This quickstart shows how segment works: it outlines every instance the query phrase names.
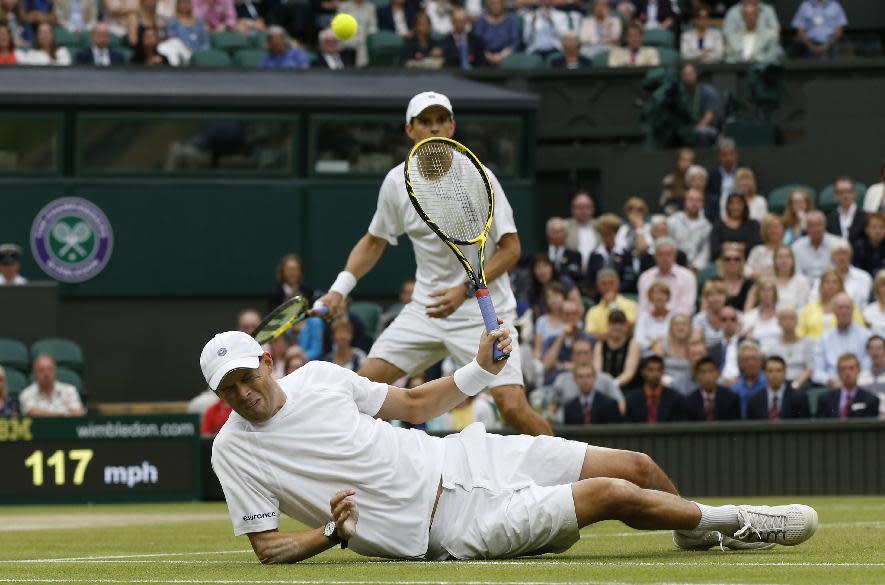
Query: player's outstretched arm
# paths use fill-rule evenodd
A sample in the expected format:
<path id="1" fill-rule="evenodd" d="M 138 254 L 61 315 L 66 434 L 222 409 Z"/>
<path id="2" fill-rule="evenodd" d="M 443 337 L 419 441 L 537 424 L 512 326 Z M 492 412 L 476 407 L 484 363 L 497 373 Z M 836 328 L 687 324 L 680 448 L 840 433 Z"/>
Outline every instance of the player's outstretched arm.
<path id="1" fill-rule="evenodd" d="M 314 556 L 335 546 L 324 534 L 324 529 L 321 527 L 313 530 L 294 532 L 281 532 L 277 530 L 258 532 L 248 534 L 251 544 L 256 555 L 263 564 L 281 564 L 298 562 Z M 336 524 L 338 537 L 346 541 L 355 536 L 358 517 L 358 510 L 354 497 L 356 493 L 352 490 L 339 490 L 330 501 L 331 518 Z"/>
<path id="2" fill-rule="evenodd" d="M 370 271 L 378 262 L 386 249 L 387 241 L 371 234 L 367 233 L 357 243 L 351 251 L 343 271 L 327 293 L 316 302 L 323 304 L 329 308 L 329 317 L 335 317 L 341 315 L 344 311 L 344 300 L 355 286 L 357 281 Z"/>
<path id="3" fill-rule="evenodd" d="M 460 404 L 469 396 L 474 396 L 490 384 L 505 365 L 506 360 L 494 361 L 492 354 L 492 344 L 497 342 L 506 355 L 512 351 L 512 341 L 507 328 L 501 328 L 489 334 L 483 331 L 475 360 L 457 371 L 453 375 L 429 382 L 411 389 L 406 389 L 390 386 L 385 401 L 376 416 L 379 418 L 403 420 L 417 425 L 449 411 Z"/>

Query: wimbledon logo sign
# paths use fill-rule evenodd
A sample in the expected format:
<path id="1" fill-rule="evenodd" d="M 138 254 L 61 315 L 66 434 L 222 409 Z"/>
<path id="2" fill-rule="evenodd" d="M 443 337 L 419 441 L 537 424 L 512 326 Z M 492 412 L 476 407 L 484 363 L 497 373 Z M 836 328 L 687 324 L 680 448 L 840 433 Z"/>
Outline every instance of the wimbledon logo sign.
<path id="1" fill-rule="evenodd" d="M 82 198 L 69 197 L 53 200 L 37 214 L 31 229 L 31 246 L 34 257 L 42 269 L 52 278 L 67 283 L 77 283 L 87 281 L 101 272 L 109 261 L 113 246 L 113 234 L 110 223 L 104 213 L 92 203 Z"/>

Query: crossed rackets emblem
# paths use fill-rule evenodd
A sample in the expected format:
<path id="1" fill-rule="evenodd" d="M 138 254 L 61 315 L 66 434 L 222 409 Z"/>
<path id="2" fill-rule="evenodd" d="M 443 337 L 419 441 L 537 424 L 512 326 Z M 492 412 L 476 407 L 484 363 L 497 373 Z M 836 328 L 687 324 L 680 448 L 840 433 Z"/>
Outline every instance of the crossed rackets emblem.
<path id="1" fill-rule="evenodd" d="M 58 252 L 59 257 L 64 257 L 72 250 L 81 257 L 85 257 L 88 253 L 81 244 L 85 243 L 92 235 L 92 231 L 90 227 L 86 222 L 80 221 L 72 227 L 63 222 L 57 223 L 52 230 L 52 235 L 54 239 L 63 244 L 62 248 Z"/>

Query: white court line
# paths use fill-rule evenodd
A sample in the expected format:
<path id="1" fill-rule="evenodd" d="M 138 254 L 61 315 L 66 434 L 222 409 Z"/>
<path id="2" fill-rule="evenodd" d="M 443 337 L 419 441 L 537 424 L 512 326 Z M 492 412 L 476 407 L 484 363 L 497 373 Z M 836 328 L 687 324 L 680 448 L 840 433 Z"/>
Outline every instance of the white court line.
<path id="1" fill-rule="evenodd" d="M 392 581 L 348 580 L 349 581 L 307 580 L 185 580 L 158 580 L 84 579 L 0 578 L 0 583 L 106 583 L 113 584 L 136 583 L 181 584 L 196 584 L 201 583 L 225 585 L 256 585 L 279 584 L 302 585 L 391 585 Z M 503 581 L 430 581 L 402 580 L 396 582 L 405 585 L 630 585 L 620 581 Z M 683 582 L 658 582 L 647 585 L 695 585 Z M 739 583 L 715 583 L 703 582 L 697 585 L 747 585 Z M 772 585 L 755 583 L 754 585 Z"/>
<path id="2" fill-rule="evenodd" d="M 228 550 L 226 551 L 208 551 L 186 552 L 161 553 L 119 555 L 88 556 L 82 557 L 50 558 L 38 559 L 16 560 L 0 560 L 0 563 L 42 563 L 65 562 L 84 562 L 100 560 L 121 559 L 153 558 L 160 557 L 187 556 L 220 555 L 253 553 L 253 550 Z"/>

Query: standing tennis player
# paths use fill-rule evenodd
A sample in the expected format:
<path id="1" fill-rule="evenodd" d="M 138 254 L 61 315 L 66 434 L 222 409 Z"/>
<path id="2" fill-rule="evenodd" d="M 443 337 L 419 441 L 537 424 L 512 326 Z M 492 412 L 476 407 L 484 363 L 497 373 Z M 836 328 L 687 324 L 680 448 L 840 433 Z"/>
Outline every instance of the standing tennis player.
<path id="1" fill-rule="evenodd" d="M 484 328 L 482 316 L 464 271 L 455 256 L 418 215 L 408 198 L 402 163 L 389 171 L 380 188 L 377 208 L 366 235 L 359 240 L 350 253 L 344 269 L 326 294 L 318 301 L 328 306 L 333 317 L 344 310 L 344 301 L 360 279 L 376 265 L 388 244 L 396 245 L 399 235 L 408 234 L 415 252 L 417 269 L 412 300 L 380 335 L 358 373 L 376 382 L 392 383 L 404 375 L 418 373 L 451 354 L 458 366 L 468 363 L 476 353 L 478 332 Z M 490 170 L 486 169 L 493 187 L 495 200 L 494 218 L 486 248 L 485 276 L 496 311 L 508 324 L 515 320 L 516 303 L 506 273 L 519 260 L 521 249 L 511 207 L 499 182 Z M 533 435 L 551 434 L 550 424 L 531 408 L 526 398 L 515 331 L 513 338 L 514 350 L 500 375 L 494 381 L 490 391 L 505 422 L 522 433 Z M 451 138 L 456 130 L 451 102 L 446 96 L 435 92 L 424 92 L 413 97 L 407 106 L 405 132 L 414 143 L 435 136 Z"/>
<path id="2" fill-rule="evenodd" d="M 234 411 L 213 442 L 212 467 L 221 482 L 236 536 L 247 534 L 258 558 L 265 563 L 290 563 L 309 558 L 341 543 L 362 555 L 427 560 L 501 558 L 565 551 L 578 541 L 581 526 L 613 518 L 639 529 L 673 529 L 678 548 L 707 549 L 717 544 L 737 549 L 799 544 L 812 536 L 817 526 L 817 512 L 806 506 L 708 506 L 679 498 L 663 471 L 643 454 L 596 447 L 555 437 L 487 434 L 480 422 L 446 438 L 432 437 L 420 430 L 395 427 L 381 419 L 397 419 L 420 423 L 439 415 L 491 385 L 507 366 L 492 359 L 493 342 L 506 354 L 514 348 L 505 328 L 481 334 L 476 357 L 452 375 L 407 390 L 374 382 L 329 362 L 310 362 L 279 381 L 272 378 L 273 360 L 249 334 L 233 331 L 217 335 L 204 346 L 199 363 L 207 383 Z M 280 516 L 284 513 L 314 529 L 297 532 L 279 532 Z"/>

